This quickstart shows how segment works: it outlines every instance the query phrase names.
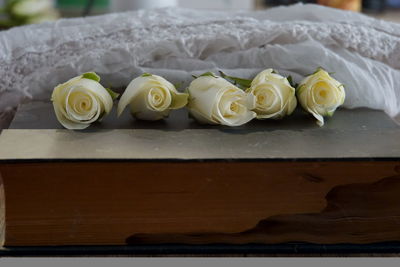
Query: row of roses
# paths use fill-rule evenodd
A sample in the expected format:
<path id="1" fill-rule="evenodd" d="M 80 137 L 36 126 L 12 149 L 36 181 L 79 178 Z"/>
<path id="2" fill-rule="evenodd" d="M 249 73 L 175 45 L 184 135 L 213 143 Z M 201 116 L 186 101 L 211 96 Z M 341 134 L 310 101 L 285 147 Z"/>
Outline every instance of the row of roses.
<path id="1" fill-rule="evenodd" d="M 221 77 L 209 72 L 195 78 L 184 93 L 178 92 L 174 85 L 161 76 L 146 73 L 132 80 L 120 98 L 117 109 L 118 117 L 128 105 L 132 115 L 138 119 L 147 120 L 158 120 L 167 117 L 171 110 L 187 107 L 192 117 L 201 123 L 212 124 L 220 124 L 230 126 L 241 126 L 254 118 L 261 119 L 280 119 L 291 114 L 299 102 L 304 109 L 315 117 L 319 126 L 324 124 L 324 116 L 332 116 L 335 110 L 344 103 L 345 93 L 343 85 L 333 78 L 323 68 L 318 68 L 314 73 L 308 76 L 298 85 L 294 85 L 290 77 L 286 78 L 271 69 L 267 69 L 259 73 L 253 80 L 249 80 L 228 76 L 221 72 Z M 89 72 L 68 81 L 55 87 L 51 98 L 57 118 L 66 129 L 85 129 L 92 123 L 101 119 L 110 112 L 113 106 L 113 102 L 119 95 L 101 85 L 99 76 L 93 72 Z"/>

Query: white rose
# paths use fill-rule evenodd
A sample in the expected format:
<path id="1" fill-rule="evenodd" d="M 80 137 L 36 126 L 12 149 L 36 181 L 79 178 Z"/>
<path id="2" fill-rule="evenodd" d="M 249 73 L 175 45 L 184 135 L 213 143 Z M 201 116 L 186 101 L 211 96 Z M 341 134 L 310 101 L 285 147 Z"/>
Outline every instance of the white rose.
<path id="1" fill-rule="evenodd" d="M 210 75 L 201 76 L 192 81 L 188 89 L 189 95 L 189 101 L 188 108 L 192 116 L 201 123 L 216 124 L 220 124 L 230 126 L 239 126 L 244 124 L 256 117 L 256 113 L 250 110 L 255 107 L 255 99 L 253 95 L 247 94 L 245 92 L 224 79 L 210 74 Z"/>
<path id="2" fill-rule="evenodd" d="M 250 87 L 246 91 L 246 92 L 255 96 L 256 100 L 256 106 L 254 110 L 257 114 L 257 119 L 265 119 L 270 118 L 275 119 L 279 119 L 291 114 L 297 106 L 297 102 L 295 94 L 295 89 L 290 84 L 287 78 L 273 72 L 273 69 L 266 69 L 258 74 L 253 80 Z"/>
<path id="3" fill-rule="evenodd" d="M 118 104 L 118 117 L 123 112 L 127 105 L 130 105 L 132 115 L 143 120 L 158 120 L 167 117 L 172 109 L 178 109 L 186 106 L 188 99 L 188 94 L 184 93 L 179 93 L 176 89 L 174 85 L 162 77 L 155 75 L 147 74 L 147 73 L 131 81 L 121 98 Z"/>
<path id="4" fill-rule="evenodd" d="M 113 96 L 117 95 L 108 89 L 106 89 L 99 83 L 100 77 L 96 74 L 92 72 L 83 74 L 55 87 L 52 94 L 51 98 L 58 121 L 66 128 L 72 130 L 85 129 L 92 123 L 100 119 L 111 111 L 113 104 Z"/>
<path id="5" fill-rule="evenodd" d="M 50 10 L 53 10 L 53 1 L 51 0 L 20 0 L 12 3 L 11 11 L 14 15 L 18 16 L 23 17 L 35 16 L 39 14 L 45 13 Z"/>
<path id="6" fill-rule="evenodd" d="M 324 122 L 323 116 L 332 116 L 335 110 L 344 103 L 345 97 L 345 92 L 343 84 L 342 84 L 330 76 L 329 73 L 321 68 L 319 68 L 315 73 L 305 78 L 298 86 L 297 93 L 298 100 L 303 108 L 310 113 L 317 119 L 317 123 L 319 126 L 323 126 Z"/>

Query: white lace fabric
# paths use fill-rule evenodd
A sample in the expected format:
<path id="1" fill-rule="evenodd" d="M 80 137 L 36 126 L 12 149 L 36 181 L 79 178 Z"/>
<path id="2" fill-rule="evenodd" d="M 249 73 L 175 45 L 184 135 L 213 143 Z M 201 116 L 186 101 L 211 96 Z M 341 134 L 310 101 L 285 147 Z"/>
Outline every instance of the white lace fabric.
<path id="1" fill-rule="evenodd" d="M 102 77 L 102 82 L 106 87 L 123 88 L 130 80 L 144 72 L 162 75 L 174 83 L 189 83 L 193 74 L 221 70 L 229 74 L 250 78 L 263 69 L 273 67 L 283 74 L 292 75 L 297 82 L 320 66 L 334 73 L 334 77 L 344 83 L 347 96 L 344 107 L 349 108 L 365 107 L 383 110 L 400 124 L 400 24 L 381 21 L 360 14 L 332 9 L 314 5 L 298 5 L 274 8 L 264 11 L 237 13 L 203 11 L 175 8 L 146 10 L 75 19 L 63 19 L 56 22 L 14 28 L 0 33 L 0 129 L 6 127 L 17 105 L 23 101 L 48 100 L 54 86 L 84 72 L 95 71 Z"/>

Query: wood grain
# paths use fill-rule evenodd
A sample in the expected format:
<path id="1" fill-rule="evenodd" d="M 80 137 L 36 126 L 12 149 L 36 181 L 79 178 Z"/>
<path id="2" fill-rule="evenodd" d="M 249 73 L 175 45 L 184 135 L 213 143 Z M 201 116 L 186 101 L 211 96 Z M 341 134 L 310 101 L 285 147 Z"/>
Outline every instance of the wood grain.
<path id="1" fill-rule="evenodd" d="M 375 183 L 342 185 L 334 188 L 327 195 L 327 207 L 318 213 L 292 214 L 272 216 L 261 221 L 253 228 L 243 232 L 231 234 L 208 233 L 172 234 L 161 235 L 153 234 L 138 234 L 132 236 L 126 241 L 131 244 L 144 243 L 185 243 L 192 244 L 215 243 L 229 243 L 233 244 L 242 243 L 277 243 L 295 241 L 302 241 L 323 244 L 348 243 L 372 243 L 382 241 L 396 241 L 400 240 L 399 228 L 400 224 L 400 201 L 399 197 L 400 187 L 400 175 L 385 178 Z"/>
<path id="2" fill-rule="evenodd" d="M 367 161 L 291 162 L 255 162 L 183 162 L 84 162 L 0 164 L 7 202 L 5 244 L 9 246 L 30 245 L 78 245 L 181 242 L 186 243 L 250 243 L 254 242 L 273 243 L 292 241 L 302 241 L 322 243 L 335 243 L 346 242 L 363 243 L 393 240 L 400 240 L 400 230 L 397 219 L 400 214 L 400 204 L 397 197 L 400 193 L 399 175 L 400 165 L 397 161 L 371 162 Z"/>

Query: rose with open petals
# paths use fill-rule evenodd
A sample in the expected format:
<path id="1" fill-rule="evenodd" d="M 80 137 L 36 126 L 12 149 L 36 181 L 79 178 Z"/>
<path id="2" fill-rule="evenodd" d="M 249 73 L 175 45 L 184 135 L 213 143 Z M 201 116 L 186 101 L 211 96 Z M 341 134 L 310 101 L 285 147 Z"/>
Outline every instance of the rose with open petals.
<path id="1" fill-rule="evenodd" d="M 192 81 L 188 89 L 189 95 L 189 101 L 188 108 L 192 116 L 201 123 L 214 124 L 220 124 L 230 126 L 239 126 L 244 124 L 256 117 L 256 113 L 250 110 L 255 107 L 255 99 L 253 95 L 244 93 L 245 92 L 221 77 L 218 77 L 212 74 L 207 74 L 199 77 Z"/>
<path id="2" fill-rule="evenodd" d="M 61 84 L 54 88 L 51 98 L 58 121 L 66 128 L 73 130 L 85 129 L 92 123 L 99 120 L 111 111 L 113 104 L 113 97 L 116 97 L 116 94 L 110 90 L 105 88 L 99 83 L 100 78 L 96 73 L 92 72 L 90 73 L 86 73 L 80 76 L 73 78 L 65 83 Z"/>
<path id="3" fill-rule="evenodd" d="M 317 124 L 322 127 L 324 123 L 324 116 L 332 116 L 337 108 L 344 103 L 345 97 L 345 92 L 343 84 L 342 84 L 330 76 L 328 72 L 321 68 L 319 68 L 315 73 L 306 77 L 299 85 L 297 91 L 297 96 L 300 103 L 303 108 L 310 113 L 317 119 Z"/>
<path id="4" fill-rule="evenodd" d="M 250 88 L 247 89 L 246 92 L 255 96 L 256 100 L 256 106 L 254 110 L 257 114 L 257 119 L 280 119 L 292 113 L 297 106 L 297 102 L 295 94 L 295 89 L 290 84 L 287 78 L 280 75 L 274 72 L 273 69 L 266 69 L 258 74 L 252 81 Z"/>
<path id="5" fill-rule="evenodd" d="M 130 105 L 131 114 L 135 117 L 144 120 L 158 120 L 167 117 L 172 109 L 179 109 L 187 105 L 188 94 L 184 93 L 179 93 L 176 89 L 174 85 L 165 79 L 163 77 L 146 73 L 139 77 L 131 81 L 124 93 L 122 95 L 118 105 L 118 116 L 122 114 L 126 106 Z"/>

